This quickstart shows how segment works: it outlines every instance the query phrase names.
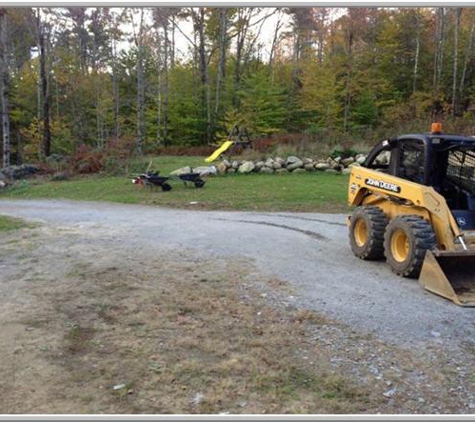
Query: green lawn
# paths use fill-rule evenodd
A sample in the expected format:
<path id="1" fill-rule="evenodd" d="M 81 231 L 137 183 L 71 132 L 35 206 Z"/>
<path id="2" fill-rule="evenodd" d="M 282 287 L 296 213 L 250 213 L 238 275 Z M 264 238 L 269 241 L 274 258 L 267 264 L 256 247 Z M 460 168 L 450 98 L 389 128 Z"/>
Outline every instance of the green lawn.
<path id="1" fill-rule="evenodd" d="M 30 223 L 28 223 L 21 219 L 0 215 L 0 232 L 5 232 L 19 229 L 28 227 L 30 228 L 34 227 L 34 225 Z"/>
<path id="2" fill-rule="evenodd" d="M 292 211 L 331 212 L 344 212 L 348 210 L 346 203 L 348 177 L 343 175 L 315 172 L 302 174 L 269 175 L 261 174 L 215 176 L 206 178 L 206 185 L 201 189 L 197 189 L 193 186 L 186 187 L 180 182 L 171 182 L 173 189 L 168 192 L 163 192 L 159 189 L 140 188 L 131 182 L 131 176 L 115 177 L 94 176 L 77 178 L 73 180 L 52 182 L 24 181 L 0 194 L 3 198 L 58 198 L 160 205 L 166 207 L 227 210 Z M 202 157 L 158 157 L 154 159 L 152 168 L 165 175 L 174 170 L 185 165 L 197 166 L 205 164 Z M 146 164 L 134 165 L 135 169 L 144 171 L 148 163 L 149 159 Z"/>

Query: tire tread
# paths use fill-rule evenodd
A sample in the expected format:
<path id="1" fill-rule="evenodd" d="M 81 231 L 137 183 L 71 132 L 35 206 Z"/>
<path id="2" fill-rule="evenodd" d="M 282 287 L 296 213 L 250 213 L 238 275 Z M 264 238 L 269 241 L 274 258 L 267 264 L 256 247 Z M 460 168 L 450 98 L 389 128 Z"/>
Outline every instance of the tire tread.
<path id="1" fill-rule="evenodd" d="M 385 238 L 384 243 L 385 246 L 384 251 L 386 258 L 391 267 L 392 271 L 401 276 L 411 278 L 416 278 L 419 276 L 427 250 L 435 249 L 436 245 L 436 237 L 430 223 L 419 216 L 411 215 L 404 215 L 393 218 L 388 226 L 384 238 Z M 409 227 L 413 234 L 414 238 L 414 246 L 410 263 L 405 269 L 399 269 L 392 265 L 391 266 L 392 258 L 390 248 L 390 237 L 392 227 L 401 225 L 401 224 Z"/>
<path id="2" fill-rule="evenodd" d="M 370 227 L 368 228 L 370 231 L 368 245 L 361 251 L 357 250 L 354 241 L 352 229 L 350 231 L 350 242 L 353 251 L 356 256 L 364 260 L 376 260 L 384 258 L 384 235 L 386 227 L 388 223 L 388 219 L 384 213 L 379 207 L 373 206 L 361 206 L 356 208 L 351 219 L 358 218 L 367 217 Z"/>

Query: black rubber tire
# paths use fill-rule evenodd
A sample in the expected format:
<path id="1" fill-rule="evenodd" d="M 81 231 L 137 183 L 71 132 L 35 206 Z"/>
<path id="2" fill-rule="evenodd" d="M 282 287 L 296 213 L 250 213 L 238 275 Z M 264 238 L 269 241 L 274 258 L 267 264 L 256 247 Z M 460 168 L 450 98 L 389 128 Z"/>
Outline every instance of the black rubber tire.
<path id="1" fill-rule="evenodd" d="M 205 181 L 201 179 L 199 179 L 194 182 L 196 188 L 201 188 L 205 185 Z"/>
<path id="2" fill-rule="evenodd" d="M 164 183 L 161 185 L 162 191 L 169 191 L 173 188 L 172 187 L 171 185 L 167 183 Z"/>
<path id="3" fill-rule="evenodd" d="M 351 219 L 349 233 L 351 249 L 358 258 L 365 260 L 378 260 L 384 258 L 384 235 L 386 227 L 388 223 L 388 219 L 384 213 L 380 208 L 373 206 L 360 206 L 354 210 Z M 367 240 L 363 245 L 358 245 L 355 239 L 355 226 L 361 218 L 364 222 L 368 231 Z"/>
<path id="4" fill-rule="evenodd" d="M 384 237 L 384 252 L 387 261 L 393 272 L 401 276 L 411 278 L 415 278 L 419 277 L 423 262 L 427 251 L 436 248 L 436 236 L 430 223 L 419 216 L 413 215 L 404 215 L 396 217 L 389 222 Z M 402 230 L 408 239 L 409 247 L 407 258 L 402 262 L 395 259 L 391 247 L 391 240 L 396 231 Z"/>

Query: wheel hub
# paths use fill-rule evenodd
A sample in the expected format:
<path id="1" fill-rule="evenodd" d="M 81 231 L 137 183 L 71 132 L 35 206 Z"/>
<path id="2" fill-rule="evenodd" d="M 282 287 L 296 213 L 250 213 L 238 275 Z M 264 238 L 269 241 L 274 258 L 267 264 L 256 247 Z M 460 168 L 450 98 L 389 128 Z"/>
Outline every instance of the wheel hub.
<path id="1" fill-rule="evenodd" d="M 410 250 L 410 245 L 409 238 L 403 230 L 399 229 L 392 234 L 391 240 L 391 251 L 393 256 L 396 261 L 400 262 L 404 262 L 408 258 Z"/>
<path id="2" fill-rule="evenodd" d="M 360 247 L 364 246 L 366 243 L 368 239 L 368 229 L 366 223 L 363 219 L 359 219 L 356 223 L 354 229 L 354 236 L 356 244 Z"/>

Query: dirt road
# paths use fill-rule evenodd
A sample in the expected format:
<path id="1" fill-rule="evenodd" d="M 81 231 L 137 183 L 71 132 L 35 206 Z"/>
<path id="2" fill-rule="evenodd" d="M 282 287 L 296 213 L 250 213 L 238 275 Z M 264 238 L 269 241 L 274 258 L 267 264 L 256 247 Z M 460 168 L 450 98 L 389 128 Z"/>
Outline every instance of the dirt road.
<path id="1" fill-rule="evenodd" d="M 413 346 L 428 342 L 454 344 L 461 342 L 475 342 L 475 309 L 462 309 L 445 300 L 426 292 L 414 281 L 395 276 L 384 263 L 364 262 L 355 258 L 350 251 L 344 215 L 279 213 L 210 212 L 187 210 L 173 210 L 142 206 L 60 201 L 0 201 L 0 213 L 82 229 L 93 238 L 99 230 L 113 237 L 115 243 L 104 246 L 104 253 L 119 247 L 126 249 L 133 255 L 144 248 L 152 250 L 165 247 L 172 250 L 191 249 L 196 256 L 238 258 L 247 260 L 255 264 L 263 274 L 281 278 L 291 283 L 297 292 L 292 300 L 350 325 L 377 335 L 386 341 Z"/>
<path id="2" fill-rule="evenodd" d="M 349 249 L 344 215 L 323 214 L 214 212 L 191 210 L 174 210 L 132 205 L 65 201 L 25 201 L 1 200 L 0 213 L 39 222 L 42 228 L 32 233 L 22 232 L 19 239 L 9 237 L 0 259 L 0 303 L 3 321 L 10 318 L 4 327 L 3 352 L 8 354 L 13 343 L 16 357 L 28 348 L 24 331 L 38 333 L 48 324 L 49 341 L 43 334 L 30 339 L 36 351 L 61 350 L 59 342 L 66 339 L 75 356 L 82 355 L 81 344 L 90 340 L 97 331 L 92 315 L 102 315 L 102 320 L 111 323 L 118 318 L 114 303 L 107 301 L 107 292 L 119 302 L 126 297 L 112 295 L 120 291 L 114 283 L 128 283 L 132 293 L 145 300 L 161 277 L 185 277 L 188 270 L 198 279 L 224 278 L 231 283 L 252 286 L 267 306 L 313 311 L 320 318 L 335 322 L 318 332 L 314 338 L 328 345 L 329 360 L 339 367 L 348 369 L 359 381 L 373 377 L 384 395 L 384 403 L 368 405 L 366 411 L 472 413 L 475 405 L 472 392 L 475 343 L 475 309 L 464 309 L 424 291 L 416 282 L 394 276 L 384 263 L 367 263 L 356 259 Z M 43 404 L 40 395 L 23 412 L 97 412 L 105 409 L 94 405 L 94 398 L 83 394 L 72 404 L 70 395 L 55 406 Z M 28 393 L 28 382 L 39 392 L 35 375 L 24 368 L 11 368 L 16 377 L 25 376 L 24 393 Z M 60 313 L 64 318 L 56 324 L 59 331 L 69 324 L 68 337 L 55 337 L 51 332 L 51 322 Z M 40 369 L 57 384 L 61 382 L 57 366 L 49 362 Z M 261 411 L 262 407 L 237 407 L 231 413 Z M 13 396 L 4 405 L 10 411 L 22 401 Z M 134 277 L 140 270 L 147 283 L 138 285 Z M 177 410 L 160 403 L 159 412 Z M 124 411 L 123 406 L 106 408 L 110 412 Z M 128 310 L 129 315 L 140 314 L 141 308 Z M 53 354 L 50 360 L 61 359 L 62 354 Z M 183 404 L 182 411 L 197 411 Z M 28 313 L 28 307 L 34 309 L 36 317 Z M 9 387 L 2 381 L 0 391 Z M 137 412 L 148 411 L 140 405 Z"/>

